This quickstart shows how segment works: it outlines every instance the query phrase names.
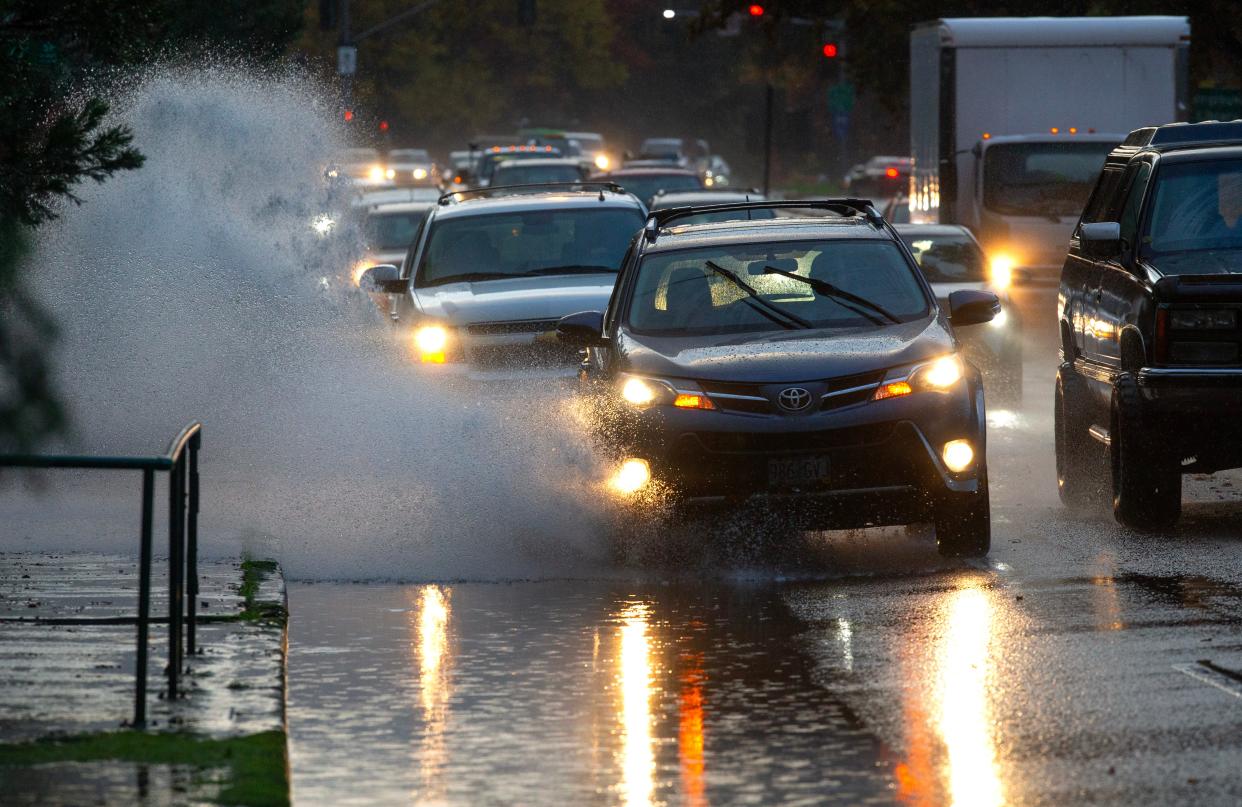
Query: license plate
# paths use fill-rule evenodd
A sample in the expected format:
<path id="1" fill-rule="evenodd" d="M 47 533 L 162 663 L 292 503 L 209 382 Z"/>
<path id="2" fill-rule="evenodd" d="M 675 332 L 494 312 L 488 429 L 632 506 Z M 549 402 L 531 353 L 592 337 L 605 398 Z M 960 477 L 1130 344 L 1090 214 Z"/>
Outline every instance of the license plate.
<path id="1" fill-rule="evenodd" d="M 769 459 L 769 484 L 773 487 L 796 487 L 821 484 L 829 478 L 829 459 L 825 456 L 808 456 L 804 457 Z"/>

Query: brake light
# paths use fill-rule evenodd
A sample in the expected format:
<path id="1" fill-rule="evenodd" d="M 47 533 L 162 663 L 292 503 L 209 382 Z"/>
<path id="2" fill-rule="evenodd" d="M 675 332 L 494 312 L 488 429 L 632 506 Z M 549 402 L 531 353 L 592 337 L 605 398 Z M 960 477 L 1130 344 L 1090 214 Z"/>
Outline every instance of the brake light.
<path id="1" fill-rule="evenodd" d="M 885 176 L 889 178 L 897 178 L 899 174 L 898 169 L 893 167 L 888 167 L 885 171 Z"/>
<path id="2" fill-rule="evenodd" d="M 1169 343 L 1169 311 L 1165 307 L 1156 310 L 1155 342 L 1153 348 L 1153 359 L 1156 364 L 1167 364 Z"/>

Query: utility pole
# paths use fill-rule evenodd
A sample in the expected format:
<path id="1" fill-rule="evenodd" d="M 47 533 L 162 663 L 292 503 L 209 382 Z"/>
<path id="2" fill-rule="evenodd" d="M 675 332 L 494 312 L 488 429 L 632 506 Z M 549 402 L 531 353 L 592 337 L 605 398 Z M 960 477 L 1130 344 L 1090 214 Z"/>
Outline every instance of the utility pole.
<path id="1" fill-rule="evenodd" d="M 352 110 L 352 83 L 354 71 L 356 67 L 356 48 L 353 43 L 352 38 L 350 10 L 350 0 L 339 0 L 339 9 L 338 16 L 340 27 L 340 35 L 338 47 L 338 72 L 341 76 L 342 84 L 342 102 L 344 110 Z"/>
<path id="2" fill-rule="evenodd" d="M 762 188 L 764 196 L 768 196 L 770 191 L 773 139 L 774 97 L 775 91 L 770 75 L 766 80 L 765 87 L 764 143 L 763 179 Z"/>

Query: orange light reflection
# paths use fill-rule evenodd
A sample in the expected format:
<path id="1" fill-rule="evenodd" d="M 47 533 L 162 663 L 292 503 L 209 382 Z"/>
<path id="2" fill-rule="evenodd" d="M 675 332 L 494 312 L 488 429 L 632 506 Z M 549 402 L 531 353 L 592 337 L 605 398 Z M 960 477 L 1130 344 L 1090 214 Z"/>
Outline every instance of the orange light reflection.
<path id="1" fill-rule="evenodd" d="M 620 631 L 619 684 L 622 698 L 620 715 L 623 733 L 621 753 L 622 780 L 620 786 L 623 802 L 631 807 L 653 804 L 656 764 L 653 744 L 651 707 L 652 683 L 651 640 L 648 633 L 650 618 L 648 605 L 635 603 L 624 609 Z"/>
<path id="2" fill-rule="evenodd" d="M 703 685 L 705 681 L 702 651 L 684 655 L 685 668 L 680 678 L 678 746 L 685 806 L 690 807 L 705 807 L 707 803 L 705 786 L 704 729 L 704 710 Z"/>

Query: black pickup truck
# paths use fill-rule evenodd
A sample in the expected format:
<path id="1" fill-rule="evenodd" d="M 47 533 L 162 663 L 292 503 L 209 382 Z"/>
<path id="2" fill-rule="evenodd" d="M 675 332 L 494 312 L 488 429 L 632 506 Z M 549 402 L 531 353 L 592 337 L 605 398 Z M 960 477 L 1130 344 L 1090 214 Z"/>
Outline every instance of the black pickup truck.
<path id="1" fill-rule="evenodd" d="M 1182 474 L 1242 467 L 1242 255 L 1242 121 L 1168 125 L 1135 130 L 1109 156 L 1072 237 L 1059 288 L 1058 305 L 1062 362 L 1056 379 L 1055 430 L 1058 483 L 1062 500 L 1072 508 L 1087 505 L 1104 480 L 1097 454 L 1105 447 L 1110 460 L 1114 516 L 1123 524 L 1144 530 L 1171 525 L 1180 515 Z"/>

